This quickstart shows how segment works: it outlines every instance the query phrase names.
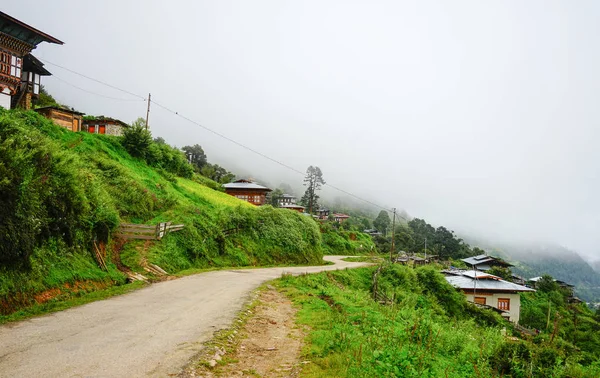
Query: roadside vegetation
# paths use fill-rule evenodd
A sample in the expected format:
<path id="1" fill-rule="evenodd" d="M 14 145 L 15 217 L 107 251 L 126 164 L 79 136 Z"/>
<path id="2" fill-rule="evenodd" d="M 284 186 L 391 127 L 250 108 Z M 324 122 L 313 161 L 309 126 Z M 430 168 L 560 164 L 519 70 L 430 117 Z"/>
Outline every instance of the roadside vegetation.
<path id="1" fill-rule="evenodd" d="M 310 329 L 302 358 L 313 362 L 304 366 L 303 376 L 310 377 L 588 377 L 600 377 L 600 362 L 586 357 L 585 353 L 569 346 L 564 339 L 555 339 L 553 343 L 543 337 L 526 340 L 511 335 L 511 325 L 491 311 L 477 308 L 467 303 L 464 296 L 448 284 L 441 274 L 431 267 L 412 268 L 404 266 L 384 264 L 380 269 L 375 267 L 323 273 L 296 277 L 286 276 L 277 281 L 277 285 L 299 306 L 298 323 Z M 503 337 L 503 327 L 509 335 Z M 375 271 L 379 277 L 374 281 Z"/>
<path id="2" fill-rule="evenodd" d="M 223 193 L 217 183 L 196 173 L 181 150 L 153 140 L 139 126 L 123 138 L 67 131 L 35 113 L 0 109 L 0 193 L 0 278 L 0 315 L 7 315 L 24 308 L 51 301 L 60 301 L 96 290 L 127 283 L 123 270 L 132 270 L 146 274 L 142 268 L 148 263 L 156 264 L 171 273 L 193 268 L 211 268 L 223 266 L 250 266 L 288 264 L 322 264 L 321 236 L 316 222 L 297 213 L 268 206 L 258 208 Z M 170 234 L 160 241 L 131 241 L 124 244 L 113 237 L 118 225 L 123 222 L 153 224 L 168 221 L 186 225 L 182 231 Z M 92 256 L 96 244 L 107 261 L 107 271 L 100 269 Z"/>

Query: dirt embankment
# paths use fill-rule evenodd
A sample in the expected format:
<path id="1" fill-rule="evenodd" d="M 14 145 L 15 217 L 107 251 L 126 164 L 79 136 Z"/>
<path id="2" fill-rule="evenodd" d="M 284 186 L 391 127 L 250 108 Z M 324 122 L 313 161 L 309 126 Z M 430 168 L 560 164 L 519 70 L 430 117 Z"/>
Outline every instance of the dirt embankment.
<path id="1" fill-rule="evenodd" d="M 251 314 L 234 339 L 239 340 L 227 351 L 216 347 L 214 354 L 203 357 L 198 364 L 187 369 L 181 377 L 200 377 L 204 378 L 221 377 L 298 377 L 304 362 L 300 359 L 305 333 L 295 323 L 296 310 L 289 299 L 272 287 L 268 287 L 265 291 L 260 292 L 257 305 L 250 310 Z"/>

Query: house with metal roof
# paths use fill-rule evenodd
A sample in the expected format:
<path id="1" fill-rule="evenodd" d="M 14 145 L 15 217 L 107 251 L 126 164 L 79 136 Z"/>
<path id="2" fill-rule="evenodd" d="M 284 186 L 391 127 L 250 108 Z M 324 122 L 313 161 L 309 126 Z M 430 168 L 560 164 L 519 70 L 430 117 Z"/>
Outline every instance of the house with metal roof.
<path id="1" fill-rule="evenodd" d="M 222 185 L 226 193 L 237 198 L 258 206 L 264 205 L 266 201 L 266 194 L 273 190 L 246 179 L 241 179 L 230 183 L 224 184 Z"/>
<path id="2" fill-rule="evenodd" d="M 63 42 L 5 13 L 0 11 L 0 106 L 7 109 L 19 107 L 27 109 L 31 108 L 32 99 L 38 96 L 40 91 L 40 78 L 51 74 L 44 67 L 43 63 L 30 54 L 40 43 L 44 42 L 62 45 Z"/>
<path id="3" fill-rule="evenodd" d="M 445 270 L 442 272 L 445 276 L 446 280 L 453 286 L 461 290 L 466 296 L 468 301 L 475 304 L 488 306 L 492 307 L 500 312 L 502 316 L 511 321 L 518 324 L 520 316 L 520 292 L 533 292 L 535 290 L 525 286 L 506 281 L 497 276 L 492 275 L 480 270 L 454 270 Z"/>
<path id="4" fill-rule="evenodd" d="M 300 213 L 304 212 L 305 207 L 300 205 L 296 202 L 297 198 L 295 196 L 288 194 L 282 194 L 278 199 L 278 207 L 281 208 L 287 209 L 300 212 Z"/>
<path id="5" fill-rule="evenodd" d="M 460 259 L 473 269 L 486 271 L 494 267 L 502 267 L 506 268 L 514 266 L 507 262 L 502 259 L 483 254 L 479 255 L 462 259 Z"/>

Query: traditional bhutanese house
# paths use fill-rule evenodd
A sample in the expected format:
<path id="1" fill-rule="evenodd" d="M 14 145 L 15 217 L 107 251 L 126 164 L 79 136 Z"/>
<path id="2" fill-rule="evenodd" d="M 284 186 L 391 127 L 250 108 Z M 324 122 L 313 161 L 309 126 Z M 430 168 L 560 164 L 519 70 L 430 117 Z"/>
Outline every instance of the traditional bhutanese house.
<path id="1" fill-rule="evenodd" d="M 479 305 L 483 305 L 492 307 L 500 311 L 502 316 L 515 323 L 519 323 L 520 313 L 520 297 L 519 293 L 536 291 L 531 288 L 503 280 L 499 277 L 476 270 L 445 270 L 443 272 L 447 281 L 452 285 L 465 293 L 468 301 Z"/>
<path id="2" fill-rule="evenodd" d="M 242 179 L 223 185 L 226 193 L 240 199 L 248 202 L 257 206 L 264 205 L 266 201 L 266 194 L 272 190 L 269 188 L 260 185 L 249 180 Z"/>
<path id="3" fill-rule="evenodd" d="M 288 194 L 284 194 L 278 199 L 278 204 L 280 209 L 281 208 L 297 211 L 301 213 L 304 211 L 305 207 L 301 206 L 296 203 L 296 197 L 292 195 Z"/>
<path id="4" fill-rule="evenodd" d="M 318 219 L 323 220 L 327 220 L 329 216 L 330 212 L 330 210 L 326 208 L 321 208 L 317 210 L 317 214 L 316 215 Z"/>
<path id="5" fill-rule="evenodd" d="M 90 133 L 111 135 L 114 136 L 122 136 L 126 128 L 131 127 L 124 122 L 117 119 L 110 118 L 108 117 L 100 116 L 83 120 L 83 126 L 82 130 Z"/>
<path id="6" fill-rule="evenodd" d="M 17 107 L 30 109 L 33 98 L 38 96 L 41 84 L 40 80 L 41 76 L 50 75 L 41 62 L 29 53 L 43 42 L 53 43 L 62 45 L 63 42 L 16 19 L 0 11 L 0 107 L 8 109 Z"/>
<path id="7" fill-rule="evenodd" d="M 475 256 L 463 259 L 461 260 L 464 262 L 470 267 L 477 270 L 487 271 L 488 270 L 495 266 L 498 267 L 502 267 L 506 268 L 514 266 L 513 265 L 499 258 L 497 258 L 483 254 L 481 255 Z"/>
<path id="8" fill-rule="evenodd" d="M 81 131 L 82 123 L 82 117 L 84 113 L 79 112 L 56 106 L 49 106 L 45 107 L 34 109 L 36 112 L 42 115 L 51 120 L 57 124 L 71 131 L 76 132 Z"/>
<path id="9" fill-rule="evenodd" d="M 342 223 L 349 218 L 350 218 L 350 216 L 342 213 L 334 213 L 333 216 L 333 220 L 337 222 Z"/>
<path id="10" fill-rule="evenodd" d="M 565 290 L 569 293 L 569 297 L 574 297 L 574 292 L 575 286 L 568 283 L 560 280 L 554 279 L 554 283 L 555 281 L 559 286 L 561 288 Z M 538 281 L 542 279 L 542 277 L 536 277 L 529 279 L 527 282 L 529 286 L 536 288 L 537 288 Z"/>

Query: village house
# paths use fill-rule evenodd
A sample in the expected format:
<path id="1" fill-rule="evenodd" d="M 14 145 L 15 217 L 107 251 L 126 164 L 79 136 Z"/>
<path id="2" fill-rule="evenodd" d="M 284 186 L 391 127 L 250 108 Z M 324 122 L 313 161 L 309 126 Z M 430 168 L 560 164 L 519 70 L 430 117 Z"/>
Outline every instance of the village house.
<path id="1" fill-rule="evenodd" d="M 334 213 L 333 215 L 333 219 L 335 222 L 342 223 L 349 218 L 350 218 L 350 216 L 342 213 Z"/>
<path id="2" fill-rule="evenodd" d="M 241 179 L 230 183 L 222 185 L 226 193 L 233 196 L 237 198 L 248 202 L 257 206 L 265 205 L 266 199 L 266 194 L 272 190 L 269 188 L 260 185 L 249 180 Z"/>
<path id="3" fill-rule="evenodd" d="M 513 265 L 499 258 L 494 257 L 483 254 L 480 255 L 462 259 L 463 262 L 473 269 L 484 271 L 490 270 L 493 267 L 497 267 L 508 268 L 513 266 Z"/>
<path id="4" fill-rule="evenodd" d="M 7 109 L 16 108 L 32 109 L 32 99 L 40 94 L 41 76 L 51 75 L 40 61 L 30 54 L 40 43 L 45 42 L 62 45 L 63 42 L 12 17 L 0 11 L 0 106 Z"/>
<path id="5" fill-rule="evenodd" d="M 502 316 L 510 321 L 518 324 L 520 316 L 520 292 L 531 292 L 536 291 L 531 288 L 506 281 L 498 277 L 479 270 L 443 270 L 446 280 L 453 286 L 461 290 L 466 296 L 467 301 L 482 306 L 489 306 L 501 313 Z"/>
<path id="6" fill-rule="evenodd" d="M 82 130 L 90 133 L 111 135 L 114 136 L 122 136 L 126 128 L 130 127 L 128 124 L 120 120 L 102 116 L 97 117 L 86 117 L 83 121 L 83 126 Z"/>
<path id="7" fill-rule="evenodd" d="M 317 210 L 317 212 L 316 217 L 321 220 L 327 220 L 329 216 L 330 212 L 331 211 L 327 208 L 321 208 Z"/>
<path id="8" fill-rule="evenodd" d="M 278 200 L 278 204 L 279 208 L 282 208 L 297 211 L 301 213 L 304 212 L 305 207 L 301 206 L 296 203 L 296 197 L 292 195 L 288 194 L 283 194 Z"/>
<path id="9" fill-rule="evenodd" d="M 48 106 L 45 107 L 34 109 L 36 112 L 51 120 L 60 126 L 65 128 L 71 131 L 76 132 L 81 131 L 82 123 L 82 117 L 84 113 L 79 112 L 65 108 L 57 106 Z"/>

